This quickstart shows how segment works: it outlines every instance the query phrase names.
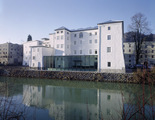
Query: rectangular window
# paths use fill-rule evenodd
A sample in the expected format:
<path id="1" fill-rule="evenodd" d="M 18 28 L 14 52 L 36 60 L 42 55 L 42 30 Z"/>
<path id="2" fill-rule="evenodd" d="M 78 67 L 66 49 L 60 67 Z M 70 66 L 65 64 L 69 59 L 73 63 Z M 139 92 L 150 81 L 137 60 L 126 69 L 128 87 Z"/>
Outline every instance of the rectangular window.
<path id="1" fill-rule="evenodd" d="M 95 32 L 95 35 L 97 35 L 97 32 Z"/>
<path id="2" fill-rule="evenodd" d="M 69 37 L 67 37 L 67 40 L 69 40 Z"/>
<path id="3" fill-rule="evenodd" d="M 89 53 L 90 54 L 92 54 L 92 50 L 90 48 Z"/>
<path id="4" fill-rule="evenodd" d="M 111 47 L 107 47 L 107 51 L 108 53 L 111 52 Z"/>
<path id="5" fill-rule="evenodd" d="M 35 56 L 33 56 L 33 60 L 35 60 Z"/>
<path id="6" fill-rule="evenodd" d="M 154 58 L 154 55 L 152 55 L 152 58 Z"/>
<path id="7" fill-rule="evenodd" d="M 63 44 L 61 44 L 61 48 L 63 48 Z"/>
<path id="8" fill-rule="evenodd" d="M 82 50 L 80 50 L 80 54 L 82 54 Z"/>
<path id="9" fill-rule="evenodd" d="M 60 31 L 57 31 L 57 35 L 59 32 Z"/>
<path id="10" fill-rule="evenodd" d="M 89 40 L 90 45 L 92 42 L 92 40 Z"/>
<path id="11" fill-rule="evenodd" d="M 147 55 L 145 55 L 145 58 L 147 58 Z"/>
<path id="12" fill-rule="evenodd" d="M 76 54 L 76 50 L 74 50 L 74 54 Z"/>
<path id="13" fill-rule="evenodd" d="M 108 30 L 110 30 L 111 29 L 109 25 Z"/>
<path id="14" fill-rule="evenodd" d="M 110 67 L 111 67 L 111 62 L 107 62 L 107 66 Z"/>
<path id="15" fill-rule="evenodd" d="M 131 55 L 129 55 L 129 58 L 131 58 Z"/>
<path id="16" fill-rule="evenodd" d="M 131 44 L 129 44 L 129 47 L 131 47 Z"/>
<path id="17" fill-rule="evenodd" d="M 59 40 L 59 36 L 57 36 L 57 40 Z"/>
<path id="18" fill-rule="evenodd" d="M 74 37 L 76 37 L 76 34 L 74 34 Z"/>
<path id="19" fill-rule="evenodd" d="M 92 36 L 92 33 L 89 33 L 89 36 Z"/>
<path id="20" fill-rule="evenodd" d="M 63 39 L 63 35 L 62 34 L 61 39 Z"/>
<path id="21" fill-rule="evenodd" d="M 59 48 L 59 44 L 57 44 L 57 48 Z"/>
<path id="22" fill-rule="evenodd" d="M 107 38 L 107 40 L 111 40 L 111 35 L 108 35 Z"/>
<path id="23" fill-rule="evenodd" d="M 152 50 L 152 53 L 154 53 L 154 50 Z"/>
<path id="24" fill-rule="evenodd" d="M 69 34 L 69 32 L 66 33 Z"/>
<path id="25" fill-rule="evenodd" d="M 152 45 L 152 48 L 154 48 L 154 45 Z"/>
<path id="26" fill-rule="evenodd" d="M 131 49 L 129 49 L 129 52 L 131 52 Z"/>
<path id="27" fill-rule="evenodd" d="M 95 39 L 95 43 L 97 43 L 97 39 Z"/>
<path id="28" fill-rule="evenodd" d="M 95 49 L 95 54 L 97 54 L 97 49 Z"/>
<path id="29" fill-rule="evenodd" d="M 69 45 L 67 45 L 67 48 L 69 48 Z"/>
<path id="30" fill-rule="evenodd" d="M 63 31 L 60 32 L 63 33 Z"/>
<path id="31" fill-rule="evenodd" d="M 76 45 L 76 41 L 74 41 L 74 45 Z"/>

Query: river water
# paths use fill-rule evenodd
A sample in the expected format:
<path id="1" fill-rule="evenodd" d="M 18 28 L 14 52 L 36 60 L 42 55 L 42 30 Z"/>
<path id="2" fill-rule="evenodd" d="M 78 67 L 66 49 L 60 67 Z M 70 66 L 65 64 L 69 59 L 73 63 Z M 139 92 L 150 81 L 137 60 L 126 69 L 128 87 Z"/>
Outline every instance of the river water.
<path id="1" fill-rule="evenodd" d="M 114 83 L 96 82 L 78 81 L 66 81 L 58 80 L 42 79 L 18 78 L 0 77 L 0 119 L 8 119 L 17 116 L 21 119 L 32 120 L 104 120 L 119 120 L 124 119 L 122 120 L 130 119 L 143 119 L 144 117 L 150 120 L 154 118 L 155 120 L 155 101 L 154 97 L 155 91 L 155 86 L 143 85 L 132 84 Z"/>

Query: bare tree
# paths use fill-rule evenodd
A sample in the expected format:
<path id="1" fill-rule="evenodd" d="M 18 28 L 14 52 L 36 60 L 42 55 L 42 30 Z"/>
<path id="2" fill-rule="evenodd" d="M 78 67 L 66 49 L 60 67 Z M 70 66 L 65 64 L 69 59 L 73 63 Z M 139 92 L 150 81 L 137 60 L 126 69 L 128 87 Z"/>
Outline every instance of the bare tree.
<path id="1" fill-rule="evenodd" d="M 140 62 L 140 54 L 141 56 L 143 49 L 142 51 L 143 47 L 142 46 L 143 42 L 147 40 L 147 36 L 146 35 L 150 33 L 150 31 L 147 19 L 142 13 L 139 13 L 135 14 L 135 15 L 131 17 L 131 24 L 129 25 L 129 29 L 131 36 L 132 37 L 134 42 L 135 42 L 135 48 L 136 64 L 139 64 Z"/>

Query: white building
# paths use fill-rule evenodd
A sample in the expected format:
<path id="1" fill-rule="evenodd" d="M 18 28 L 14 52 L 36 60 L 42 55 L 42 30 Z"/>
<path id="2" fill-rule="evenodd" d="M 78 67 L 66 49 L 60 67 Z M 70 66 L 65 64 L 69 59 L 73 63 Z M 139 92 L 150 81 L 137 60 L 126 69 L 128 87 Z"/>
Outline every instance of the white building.
<path id="1" fill-rule="evenodd" d="M 64 27 L 61 27 L 57 29 L 55 29 L 55 33 L 49 34 L 51 39 L 47 39 L 42 41 L 30 41 L 24 44 L 24 58 L 23 65 L 28 65 L 31 67 L 43 67 L 47 69 L 56 70 L 75 70 L 73 69 L 80 70 L 95 70 L 101 72 L 125 72 L 125 66 L 123 52 L 123 33 L 124 35 L 123 26 L 123 21 L 107 21 L 109 22 L 100 23 L 95 27 L 91 27 L 84 29 L 70 30 Z M 35 61 L 36 62 L 35 64 L 33 60 L 37 60 L 37 52 L 33 52 L 32 48 L 33 49 L 38 49 L 38 46 L 40 44 L 43 46 L 47 46 L 48 48 L 49 53 L 45 55 L 46 54 L 42 54 L 42 56 L 46 56 L 41 58 L 43 59 L 38 58 L 38 60 L 40 60 L 41 64 L 40 66 L 39 61 Z M 52 48 L 50 53 L 50 48 Z M 34 57 L 35 59 L 31 58 Z M 29 47 L 32 46 L 34 47 Z"/>

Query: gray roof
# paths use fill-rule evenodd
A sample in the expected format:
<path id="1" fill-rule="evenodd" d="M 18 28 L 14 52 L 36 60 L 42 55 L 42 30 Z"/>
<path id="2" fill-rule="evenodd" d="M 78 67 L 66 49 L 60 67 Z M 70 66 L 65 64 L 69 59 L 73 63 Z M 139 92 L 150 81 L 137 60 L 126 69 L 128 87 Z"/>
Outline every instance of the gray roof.
<path id="1" fill-rule="evenodd" d="M 63 26 L 62 27 L 55 29 L 55 31 L 60 30 L 66 30 L 70 31 L 70 30 Z"/>
<path id="2" fill-rule="evenodd" d="M 110 20 L 102 23 L 98 23 L 98 25 L 104 24 L 108 24 L 115 23 L 124 22 L 122 21 L 114 21 Z"/>

